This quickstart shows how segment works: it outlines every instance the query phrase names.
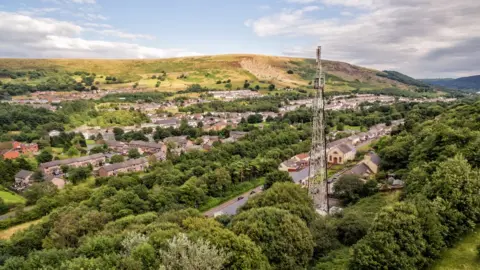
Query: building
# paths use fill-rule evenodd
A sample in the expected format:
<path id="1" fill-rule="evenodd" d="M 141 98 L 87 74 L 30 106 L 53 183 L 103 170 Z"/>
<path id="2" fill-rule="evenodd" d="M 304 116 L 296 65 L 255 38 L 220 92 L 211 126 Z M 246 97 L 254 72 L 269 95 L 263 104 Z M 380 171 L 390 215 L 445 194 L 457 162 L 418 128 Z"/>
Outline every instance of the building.
<path id="1" fill-rule="evenodd" d="M 112 140 L 106 140 L 105 143 L 108 147 L 109 148 L 118 153 L 125 154 L 127 154 L 129 148 L 127 144 L 123 142 Z"/>
<path id="2" fill-rule="evenodd" d="M 351 145 L 346 143 L 342 143 L 342 144 L 337 145 L 329 149 L 327 156 L 328 156 L 328 162 L 332 164 L 344 164 L 349 161 L 355 159 L 356 151 L 356 149 Z"/>
<path id="3" fill-rule="evenodd" d="M 189 140 L 187 136 L 176 136 L 172 137 L 169 137 L 164 139 L 163 142 L 166 144 L 173 144 L 174 148 L 184 150 L 184 151 L 189 148 L 193 145 L 193 142 Z"/>
<path id="4" fill-rule="evenodd" d="M 33 154 L 38 152 L 39 150 L 38 144 L 34 143 L 32 143 L 28 144 L 15 141 L 12 144 L 13 149 L 14 149 L 26 155 L 29 154 Z"/>
<path id="5" fill-rule="evenodd" d="M 57 160 L 40 164 L 40 168 L 45 175 L 58 175 L 62 173 L 61 166 L 78 167 L 82 167 L 86 166 L 91 165 L 95 168 L 102 166 L 105 162 L 105 155 L 102 153 L 81 157 L 62 160 Z"/>
<path id="6" fill-rule="evenodd" d="M 15 174 L 15 182 L 13 186 L 14 189 L 18 191 L 24 190 L 26 188 L 32 184 L 32 180 L 31 178 L 33 174 L 33 172 L 25 170 L 22 170 Z"/>
<path id="7" fill-rule="evenodd" d="M 137 159 L 133 159 L 123 162 L 104 166 L 100 168 L 98 172 L 100 177 L 105 177 L 117 175 L 121 173 L 123 173 L 138 172 L 143 171 L 148 168 L 148 162 L 146 158 L 141 158 Z"/>
<path id="8" fill-rule="evenodd" d="M 129 147 L 138 149 L 140 153 L 154 154 L 155 153 L 162 152 L 166 153 L 167 151 L 167 147 L 165 144 L 161 143 L 154 143 L 142 141 L 132 141 L 129 143 Z"/>
<path id="9" fill-rule="evenodd" d="M 180 127 L 180 125 L 179 121 L 175 118 L 171 118 L 167 119 L 163 119 L 155 121 L 154 123 L 162 128 L 170 128 L 168 127 L 176 128 Z"/>
<path id="10" fill-rule="evenodd" d="M 366 154 L 363 160 L 356 165 L 352 168 L 344 173 L 344 174 L 348 174 L 357 175 L 364 179 L 368 178 L 372 175 L 376 174 L 380 165 L 380 161 L 381 161 L 379 156 L 373 152 L 369 152 L 371 153 Z"/>
<path id="11" fill-rule="evenodd" d="M 10 149 L 12 150 L 4 150 L 1 152 L 3 159 L 15 159 L 19 157 L 20 156 L 20 152 L 16 150 Z"/>

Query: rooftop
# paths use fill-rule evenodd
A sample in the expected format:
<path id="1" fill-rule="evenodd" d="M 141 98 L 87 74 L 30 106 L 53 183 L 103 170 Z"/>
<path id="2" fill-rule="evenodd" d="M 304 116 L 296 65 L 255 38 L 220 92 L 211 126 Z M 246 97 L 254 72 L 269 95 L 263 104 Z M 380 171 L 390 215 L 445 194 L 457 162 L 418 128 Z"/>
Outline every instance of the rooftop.
<path id="1" fill-rule="evenodd" d="M 80 162 L 101 158 L 106 156 L 102 153 L 99 153 L 97 154 L 86 156 L 76 158 L 72 158 L 63 160 L 57 160 L 44 163 L 40 164 L 40 167 L 46 168 L 61 165 L 67 165 L 71 163 L 78 162 Z"/>
<path id="2" fill-rule="evenodd" d="M 120 169 L 138 165 L 143 164 L 148 162 L 146 158 L 141 158 L 137 159 L 132 159 L 124 162 L 108 165 L 102 168 L 108 172 L 113 171 Z"/>

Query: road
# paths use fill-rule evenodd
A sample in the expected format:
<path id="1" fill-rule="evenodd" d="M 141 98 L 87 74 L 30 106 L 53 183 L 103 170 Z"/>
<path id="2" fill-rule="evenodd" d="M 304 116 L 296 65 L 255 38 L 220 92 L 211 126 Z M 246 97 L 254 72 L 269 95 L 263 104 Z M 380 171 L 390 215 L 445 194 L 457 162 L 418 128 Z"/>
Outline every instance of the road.
<path id="1" fill-rule="evenodd" d="M 237 212 L 238 208 L 242 206 L 247 202 L 249 198 L 254 196 L 262 192 L 262 187 L 260 186 L 241 195 L 237 196 L 237 197 L 222 204 L 205 212 L 204 211 L 204 215 L 209 217 L 213 217 L 215 213 L 220 212 L 227 215 L 235 215 Z M 240 197 L 244 197 L 243 199 L 239 200 L 237 199 Z M 253 191 L 255 191 L 255 193 L 253 194 L 249 194 Z"/>

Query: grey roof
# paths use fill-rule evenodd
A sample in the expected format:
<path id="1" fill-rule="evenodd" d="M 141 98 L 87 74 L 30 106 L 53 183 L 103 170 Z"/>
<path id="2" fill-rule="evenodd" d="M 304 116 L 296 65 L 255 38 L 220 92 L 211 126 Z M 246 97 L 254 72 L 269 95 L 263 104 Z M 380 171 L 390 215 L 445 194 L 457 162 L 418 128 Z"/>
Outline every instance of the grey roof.
<path id="1" fill-rule="evenodd" d="M 67 165 L 71 163 L 78 162 L 89 161 L 87 160 L 102 158 L 100 157 L 105 157 L 105 154 L 101 153 L 96 154 L 87 156 L 85 156 L 76 158 L 72 158 L 63 160 L 57 160 L 40 164 L 41 167 L 46 168 L 61 165 Z"/>
<path id="2" fill-rule="evenodd" d="M 348 171 L 346 174 L 352 174 L 361 176 L 370 171 L 369 167 L 365 164 L 362 162 L 361 162 Z"/>
<path id="3" fill-rule="evenodd" d="M 164 119 L 162 120 L 158 120 L 154 123 L 156 124 L 161 125 L 174 125 L 178 123 L 178 120 L 176 119 Z"/>
<path id="4" fill-rule="evenodd" d="M 107 171 L 107 172 L 112 171 L 114 171 L 122 168 L 126 168 L 132 166 L 138 165 L 140 164 L 147 163 L 147 159 L 145 158 L 141 158 L 137 159 L 132 159 L 124 162 L 108 165 L 101 168 Z"/>
<path id="5" fill-rule="evenodd" d="M 300 184 L 300 182 L 308 177 L 309 171 L 309 166 L 307 166 L 307 167 L 299 171 L 295 172 L 291 172 L 289 173 L 295 183 Z"/>
<path id="6" fill-rule="evenodd" d="M 374 152 L 370 152 L 369 155 L 372 162 L 378 166 L 380 165 L 381 160 L 379 156 L 375 153 Z"/>
<path id="7" fill-rule="evenodd" d="M 349 145 L 347 144 L 342 143 L 342 144 L 337 145 L 337 148 L 344 153 L 349 153 L 347 152 L 355 151 L 355 149 Z"/>
<path id="8" fill-rule="evenodd" d="M 164 139 L 164 142 L 169 142 L 182 143 L 186 143 L 187 139 L 187 136 L 175 136 L 173 137 L 168 137 Z"/>
<path id="9" fill-rule="evenodd" d="M 125 146 L 125 143 L 123 142 L 111 140 L 106 140 L 105 142 L 108 146 L 119 147 Z"/>
<path id="10" fill-rule="evenodd" d="M 19 178 L 24 179 L 28 177 L 34 173 L 32 171 L 24 170 L 20 170 L 16 175 L 15 173 L 15 178 Z"/>
<path id="11" fill-rule="evenodd" d="M 161 149 L 163 146 L 163 144 L 154 143 L 142 141 L 132 141 L 128 144 L 131 146 L 136 146 L 150 148 Z"/>

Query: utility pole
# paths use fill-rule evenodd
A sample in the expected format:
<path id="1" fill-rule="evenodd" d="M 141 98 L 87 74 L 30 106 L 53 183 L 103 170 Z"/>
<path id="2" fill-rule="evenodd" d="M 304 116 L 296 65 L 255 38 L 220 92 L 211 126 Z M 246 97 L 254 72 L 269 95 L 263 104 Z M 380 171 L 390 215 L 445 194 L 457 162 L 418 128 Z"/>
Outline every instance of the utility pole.
<path id="1" fill-rule="evenodd" d="M 325 76 L 322 69 L 321 56 L 321 45 L 317 49 L 316 61 L 317 60 L 316 76 L 314 80 L 314 88 L 316 91 L 315 97 L 313 101 L 313 119 L 312 142 L 310 153 L 310 161 L 308 184 L 308 191 L 313 200 L 315 209 L 320 213 L 329 214 L 327 167 L 327 159 L 326 146 L 327 148 L 325 129 L 325 103 L 324 98 Z"/>

